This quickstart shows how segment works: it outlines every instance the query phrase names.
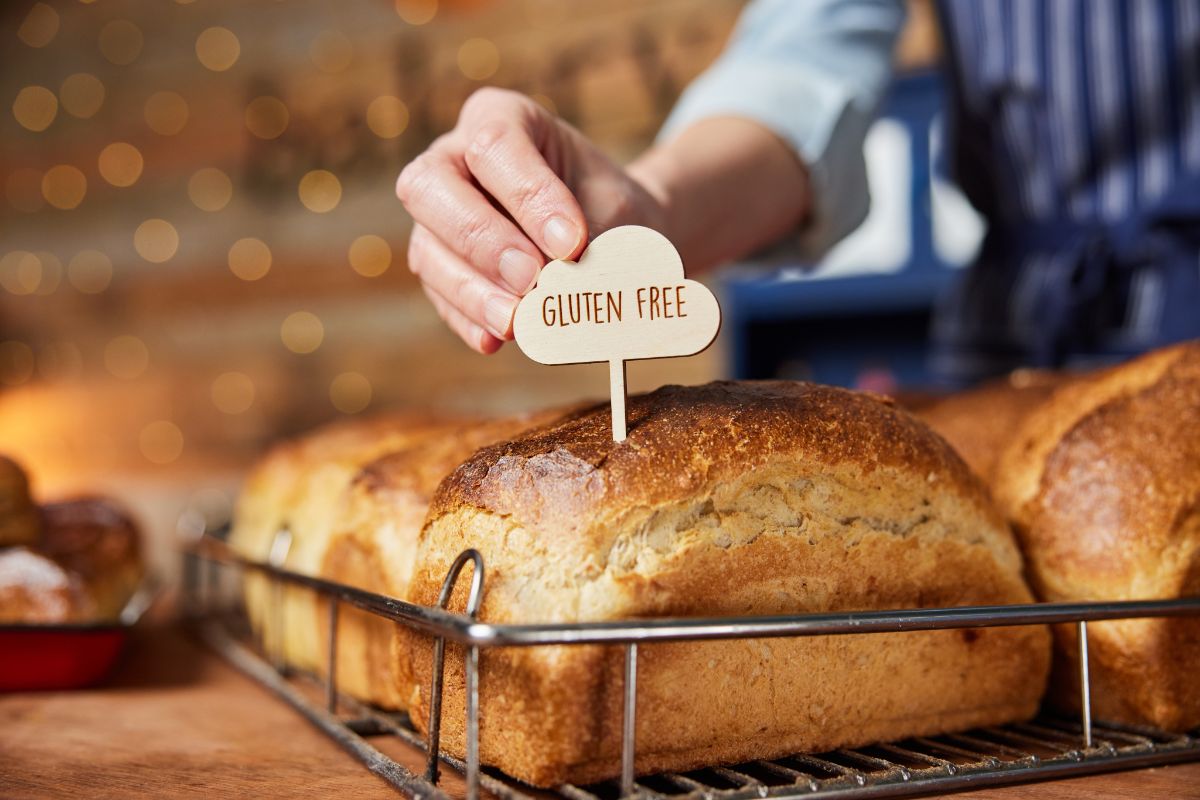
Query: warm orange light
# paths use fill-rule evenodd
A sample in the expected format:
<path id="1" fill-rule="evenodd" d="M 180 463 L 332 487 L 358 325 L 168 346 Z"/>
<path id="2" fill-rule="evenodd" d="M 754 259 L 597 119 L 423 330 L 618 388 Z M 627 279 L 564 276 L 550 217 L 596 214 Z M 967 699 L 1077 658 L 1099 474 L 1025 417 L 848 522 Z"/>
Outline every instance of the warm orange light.
<path id="1" fill-rule="evenodd" d="M 193 203 L 202 210 L 212 212 L 222 210 L 232 199 L 233 187 L 230 178 L 221 170 L 214 168 L 204 168 L 194 173 L 188 181 L 188 194 Z"/>
<path id="2" fill-rule="evenodd" d="M 314 352 L 322 343 L 324 336 L 324 327 L 320 320 L 315 314 L 305 311 L 297 311 L 288 315 L 282 323 L 280 331 L 281 340 L 287 349 L 298 354 L 306 354 Z"/>
<path id="3" fill-rule="evenodd" d="M 154 464 L 163 465 L 176 461 L 182 453 L 184 445 L 184 438 L 182 432 L 176 424 L 166 420 L 159 420 L 147 424 L 142 430 L 139 436 L 139 447 L 144 457 Z"/>
<path id="4" fill-rule="evenodd" d="M 14 295 L 23 296 L 32 294 L 37 291 L 42 279 L 42 264 L 37 255 L 28 251 L 18 250 L 5 254 L 0 260 L 0 285 L 8 292 Z"/>
<path id="5" fill-rule="evenodd" d="M 98 162 L 98 168 L 101 175 L 111 185 L 119 187 L 128 187 L 136 183 L 142 173 L 144 164 L 142 155 L 138 149 L 132 145 L 124 142 L 114 142 L 103 149 L 100 154 Z"/>
<path id="6" fill-rule="evenodd" d="M 412 25 L 423 25 L 431 21 L 437 13 L 438 7 L 438 0 L 395 0 L 394 4 L 396 12 L 402 20 Z"/>
<path id="7" fill-rule="evenodd" d="M 50 90 L 41 86 L 34 85 L 22 88 L 18 93 L 12 105 L 12 110 L 14 117 L 21 126 L 31 131 L 40 132 L 46 129 L 54 120 L 57 114 L 58 106 L 58 100 Z"/>
<path id="8" fill-rule="evenodd" d="M 175 254 L 179 245 L 179 237 L 174 225 L 162 219 L 148 219 L 139 225 L 134 234 L 134 245 L 136 250 L 145 260 L 155 263 L 162 263 L 171 259 Z"/>
<path id="9" fill-rule="evenodd" d="M 244 117 L 246 126 L 251 133 L 259 138 L 267 140 L 277 138 L 286 130 L 289 122 L 289 112 L 287 106 L 277 98 L 269 96 L 261 96 L 253 100 L 247 105 Z"/>
<path id="10" fill-rule="evenodd" d="M 500 56 L 499 49 L 490 39 L 476 37 L 467 40 L 460 46 L 457 56 L 457 61 L 459 68 L 463 75 L 470 79 L 478 81 L 486 80 L 496 73 L 500 65 Z"/>
<path id="11" fill-rule="evenodd" d="M 86 177 L 79 169 L 71 165 L 57 165 L 48 170 L 42 178 L 42 193 L 47 202 L 56 208 L 63 210 L 70 210 L 75 208 L 83 201 L 87 188 Z"/>
<path id="12" fill-rule="evenodd" d="M 142 50 L 144 41 L 141 30 L 132 22 L 125 20 L 115 20 L 106 24 L 100 31 L 98 42 L 100 50 L 104 57 L 112 63 L 119 65 L 128 65 L 137 59 Z"/>
<path id="13" fill-rule="evenodd" d="M 299 183 L 298 192 L 302 204 L 308 209 L 316 213 L 325 213 L 334 209 L 339 204 L 342 190 L 340 182 L 334 174 L 325 170 L 314 170 L 305 174 Z"/>
<path id="14" fill-rule="evenodd" d="M 389 139 L 399 137 L 407 127 L 409 122 L 409 113 L 407 107 L 399 98 L 392 96 L 381 96 L 374 99 L 369 105 L 367 111 L 367 123 L 372 132 L 381 138 Z"/>
<path id="15" fill-rule="evenodd" d="M 123 380 L 133 380 L 144 374 L 149 364 L 149 350 L 141 339 L 132 335 L 121 335 L 114 338 L 107 343 L 104 350 L 104 359 L 105 367 L 111 375 Z"/>
<path id="16" fill-rule="evenodd" d="M 348 256 L 351 266 L 357 273 L 366 277 L 375 277 L 381 275 L 389 268 L 392 258 L 392 252 L 390 246 L 382 237 L 369 234 L 356 238 L 350 246 L 348 252 Z"/>
<path id="17" fill-rule="evenodd" d="M 40 295 L 49 295 L 56 291 L 61 284 L 63 272 L 63 267 L 60 259 L 53 252 L 40 250 L 35 253 L 40 266 L 40 276 L 35 288 L 36 293 Z"/>
<path id="18" fill-rule="evenodd" d="M 59 95 L 63 109 L 77 118 L 88 119 L 95 115 L 101 107 L 105 98 L 105 88 L 103 83 L 93 75 L 86 73 L 76 73 L 66 77 L 61 86 Z"/>
<path id="19" fill-rule="evenodd" d="M 212 382 L 210 394 L 214 406 L 223 413 L 234 415 L 243 413 L 251 407 L 255 398 L 256 391 L 254 383 L 250 377 L 241 372 L 231 371 L 220 375 Z"/>
<path id="20" fill-rule="evenodd" d="M 252 281 L 259 280 L 267 274 L 272 264 L 272 254 L 268 246 L 258 238 L 248 237 L 239 240 L 232 245 L 228 254 L 228 264 L 230 269 L 236 277 L 246 281 Z"/>
<path id="21" fill-rule="evenodd" d="M 44 47 L 52 41 L 58 32 L 60 24 L 59 14 L 50 6 L 45 3 L 37 2 L 30 9 L 17 32 L 18 38 L 28 46 L 36 48 Z"/>
<path id="22" fill-rule="evenodd" d="M 166 136 L 178 134 L 186 124 L 189 116 L 189 111 L 187 103 L 181 95 L 172 91 L 160 91 L 150 96 L 144 107 L 144 117 L 147 124 L 154 132 Z"/>
<path id="23" fill-rule="evenodd" d="M 201 64 L 210 70 L 218 72 L 227 70 L 235 64 L 240 55 L 240 43 L 237 36 L 227 28 L 215 26 L 206 29 L 197 37 L 195 48 L 197 57 Z"/>
<path id="24" fill-rule="evenodd" d="M 108 256 L 101 251 L 88 249 L 81 251 L 71 258 L 67 266 L 67 279 L 78 290 L 86 294 L 98 294 L 103 292 L 110 284 L 113 272 L 113 265 Z"/>
<path id="25" fill-rule="evenodd" d="M 351 414 L 359 413 L 368 406 L 372 398 L 372 387 L 370 381 L 360 373 L 354 372 L 346 372 L 340 374 L 333 379 L 330 386 L 330 399 L 335 408 L 342 413 Z"/>

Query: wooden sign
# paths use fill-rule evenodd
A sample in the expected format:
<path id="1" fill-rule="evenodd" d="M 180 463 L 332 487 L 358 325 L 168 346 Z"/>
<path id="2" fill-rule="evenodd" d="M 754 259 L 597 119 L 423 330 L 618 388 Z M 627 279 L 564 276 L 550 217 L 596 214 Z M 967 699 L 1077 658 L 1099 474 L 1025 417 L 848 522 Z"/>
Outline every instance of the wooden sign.
<path id="1" fill-rule="evenodd" d="M 681 257 L 667 238 L 650 228 L 624 225 L 597 236 L 577 262 L 554 260 L 542 269 L 536 287 L 522 299 L 515 313 L 513 328 L 517 344 L 528 357 L 542 364 L 563 364 L 609 362 L 613 437 L 618 443 L 626 438 L 625 400 L 625 361 L 693 355 L 709 347 L 720 328 L 720 307 L 713 293 L 700 283 L 685 278 Z"/>

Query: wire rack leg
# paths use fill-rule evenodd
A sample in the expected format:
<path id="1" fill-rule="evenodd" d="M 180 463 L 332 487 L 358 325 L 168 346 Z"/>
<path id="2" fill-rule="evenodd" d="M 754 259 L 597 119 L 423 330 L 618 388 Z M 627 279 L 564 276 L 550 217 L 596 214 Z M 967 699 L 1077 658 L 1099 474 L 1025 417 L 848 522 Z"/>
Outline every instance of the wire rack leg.
<path id="1" fill-rule="evenodd" d="M 635 750 L 636 708 L 637 650 L 637 643 L 628 643 L 625 648 L 624 677 L 624 700 L 621 762 L 622 766 L 621 785 L 621 793 L 624 798 L 635 793 L 634 776 Z"/>
<path id="2" fill-rule="evenodd" d="M 330 596 L 328 600 L 328 627 L 329 633 L 327 645 L 327 652 L 326 703 L 327 710 L 332 714 L 337 712 L 337 648 L 339 613 L 339 602 L 337 596 Z"/>
<path id="3" fill-rule="evenodd" d="M 477 800 L 479 793 L 479 772 L 480 768 L 479 749 L 479 688 L 478 684 L 479 668 L 479 646 L 471 646 L 469 650 L 465 670 L 466 674 L 467 754 L 466 774 L 467 786 L 467 800 Z"/>
<path id="4" fill-rule="evenodd" d="M 471 647 L 466 661 L 467 762 L 467 800 L 476 800 L 479 794 L 478 719 L 478 647 Z M 436 785 L 438 773 L 445 648 L 445 638 L 437 638 L 434 643 L 433 664 L 430 691 L 430 710 L 428 724 L 428 746 L 426 780 Z M 438 607 L 445 609 L 461 571 L 469 561 L 475 565 L 466 610 L 467 615 L 473 619 L 477 616 L 481 604 L 484 579 L 484 564 L 482 556 L 477 550 L 467 549 L 460 553 L 452 564 L 445 577 L 438 598 Z"/>
<path id="5" fill-rule="evenodd" d="M 1077 621 L 1078 659 L 1081 714 L 1081 722 L 1085 747 L 1090 749 L 1093 745 L 1091 703 L 1090 693 L 1089 656 L 1087 620 Z"/>

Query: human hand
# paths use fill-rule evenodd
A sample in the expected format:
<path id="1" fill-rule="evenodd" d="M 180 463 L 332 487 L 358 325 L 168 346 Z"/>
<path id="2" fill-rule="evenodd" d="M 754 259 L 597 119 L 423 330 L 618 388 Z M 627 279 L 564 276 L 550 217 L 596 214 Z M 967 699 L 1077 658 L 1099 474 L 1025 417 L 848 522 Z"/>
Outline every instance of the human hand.
<path id="1" fill-rule="evenodd" d="M 396 193 L 414 220 L 407 263 L 443 320 L 472 348 L 482 353 L 494 353 L 512 334 L 512 318 L 519 299 L 533 287 L 541 267 L 548 259 L 577 257 L 589 238 L 619 224 L 638 224 L 659 228 L 664 213 L 662 195 L 645 179 L 640 182 L 614 163 L 581 133 L 522 94 L 487 87 L 474 93 L 464 104 L 456 126 L 405 167 L 397 182 Z"/>

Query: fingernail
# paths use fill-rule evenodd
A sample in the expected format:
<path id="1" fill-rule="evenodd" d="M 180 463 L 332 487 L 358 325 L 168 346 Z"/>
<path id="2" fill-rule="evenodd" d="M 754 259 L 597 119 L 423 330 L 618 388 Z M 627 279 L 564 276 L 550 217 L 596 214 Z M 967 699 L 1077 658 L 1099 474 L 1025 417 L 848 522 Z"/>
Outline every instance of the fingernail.
<path id="1" fill-rule="evenodd" d="M 484 316 L 491 333 L 503 339 L 507 338 L 515 310 L 516 304 L 514 299 L 505 295 L 495 294 L 485 301 L 484 310 Z"/>
<path id="2" fill-rule="evenodd" d="M 505 250 L 500 257 L 498 267 L 500 274 L 509 287 L 519 295 L 524 295 L 533 285 L 538 273 L 540 265 L 536 259 L 522 251 L 514 248 Z"/>
<path id="3" fill-rule="evenodd" d="M 544 230 L 544 238 L 551 256 L 555 258 L 566 258 L 573 254 L 580 239 L 580 233 L 577 227 L 562 217 L 554 216 L 546 224 Z"/>

